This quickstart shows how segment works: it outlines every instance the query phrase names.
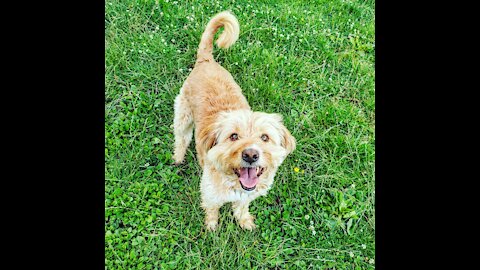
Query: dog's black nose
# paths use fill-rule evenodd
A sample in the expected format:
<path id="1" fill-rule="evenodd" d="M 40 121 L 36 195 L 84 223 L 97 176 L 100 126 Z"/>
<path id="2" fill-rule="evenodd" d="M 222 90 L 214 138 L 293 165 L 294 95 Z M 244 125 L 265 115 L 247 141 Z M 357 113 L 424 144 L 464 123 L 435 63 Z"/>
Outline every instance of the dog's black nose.
<path id="1" fill-rule="evenodd" d="M 257 150 L 251 149 L 244 149 L 246 150 L 242 151 L 242 159 L 247 162 L 251 164 L 252 163 L 258 160 L 259 156 L 259 154 Z"/>

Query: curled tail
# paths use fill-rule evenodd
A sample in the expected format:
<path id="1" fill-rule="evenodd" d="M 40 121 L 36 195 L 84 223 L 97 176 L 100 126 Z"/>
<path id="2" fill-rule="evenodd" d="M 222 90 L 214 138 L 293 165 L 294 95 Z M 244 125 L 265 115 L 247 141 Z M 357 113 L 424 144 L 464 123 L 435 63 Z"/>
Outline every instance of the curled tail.
<path id="1" fill-rule="evenodd" d="M 197 63 L 205 61 L 213 61 L 213 39 L 215 34 L 219 28 L 223 26 L 224 30 L 217 40 L 216 43 L 218 47 L 223 48 L 227 48 L 234 44 L 238 38 L 240 30 L 238 21 L 234 15 L 228 11 L 224 11 L 214 16 L 208 23 L 204 32 L 202 35 L 197 54 Z"/>

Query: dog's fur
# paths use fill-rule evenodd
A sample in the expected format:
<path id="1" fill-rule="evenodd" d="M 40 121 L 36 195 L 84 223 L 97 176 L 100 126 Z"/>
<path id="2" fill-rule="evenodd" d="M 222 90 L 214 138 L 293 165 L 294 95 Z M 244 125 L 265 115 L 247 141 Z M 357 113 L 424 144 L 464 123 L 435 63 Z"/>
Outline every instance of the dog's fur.
<path id="1" fill-rule="evenodd" d="M 191 141 L 195 125 L 195 140 L 198 160 L 203 170 L 200 188 L 202 201 L 201 205 L 205 212 L 205 224 L 208 230 L 216 230 L 220 206 L 232 201 L 233 213 L 242 228 L 251 230 L 255 228 L 254 219 L 248 210 L 249 203 L 257 197 L 263 195 L 271 188 L 276 171 L 287 155 L 295 149 L 296 143 L 295 139 L 282 123 L 282 115 L 259 112 L 253 112 L 231 74 L 215 61 L 212 56 L 214 35 L 221 26 L 225 29 L 216 42 L 220 48 L 229 48 L 239 38 L 239 22 L 228 10 L 214 16 L 207 25 L 201 39 L 194 68 L 184 83 L 175 101 L 174 131 L 175 139 L 174 159 L 177 164 L 183 162 L 186 151 Z M 243 156 L 248 149 L 258 154 L 258 160 L 249 164 Z M 255 186 L 245 188 L 241 186 L 248 183 Z M 241 179 L 251 182 L 240 183 Z M 248 167 L 260 168 L 249 170 Z M 233 132 L 239 135 L 232 137 Z M 239 178 L 242 172 L 243 178 Z"/>

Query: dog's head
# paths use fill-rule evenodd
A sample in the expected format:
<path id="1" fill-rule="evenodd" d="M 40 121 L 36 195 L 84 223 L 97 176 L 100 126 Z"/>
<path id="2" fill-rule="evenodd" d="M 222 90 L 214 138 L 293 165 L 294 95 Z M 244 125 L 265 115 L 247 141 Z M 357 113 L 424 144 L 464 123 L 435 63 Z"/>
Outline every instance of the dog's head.
<path id="1" fill-rule="evenodd" d="M 235 176 L 230 178 L 239 181 L 242 188 L 248 191 L 254 190 L 258 183 L 261 183 L 263 179 L 275 174 L 276 171 L 288 154 L 294 150 L 296 145 L 295 139 L 286 128 L 283 124 L 281 115 L 258 112 L 254 112 L 247 110 L 235 110 L 237 111 L 222 112 L 210 127 L 206 139 L 208 152 L 206 159 L 219 171 L 226 175 Z"/>

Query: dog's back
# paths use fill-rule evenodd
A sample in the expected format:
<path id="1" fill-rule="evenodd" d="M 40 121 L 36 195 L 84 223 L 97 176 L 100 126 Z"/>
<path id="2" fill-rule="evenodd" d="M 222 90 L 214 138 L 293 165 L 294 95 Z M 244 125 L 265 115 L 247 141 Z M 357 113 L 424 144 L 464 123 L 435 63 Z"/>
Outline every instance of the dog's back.
<path id="1" fill-rule="evenodd" d="M 215 43 L 221 48 L 227 48 L 234 44 L 239 36 L 239 24 L 234 15 L 227 11 L 224 11 L 213 17 L 208 23 L 205 30 L 202 35 L 197 54 L 197 60 L 194 68 L 182 88 L 182 90 L 192 112 L 195 125 L 197 141 L 202 141 L 201 134 L 206 133 L 212 123 L 215 119 L 218 112 L 245 109 L 250 111 L 250 107 L 239 86 L 229 72 L 215 61 L 212 54 L 213 48 L 213 39 L 216 32 L 223 26 L 224 30 Z"/>
<path id="2" fill-rule="evenodd" d="M 229 72 L 215 61 L 213 57 L 213 40 L 216 32 L 223 26 L 224 30 L 215 43 L 221 48 L 227 48 L 234 44 L 239 36 L 239 24 L 234 15 L 227 11 L 224 11 L 214 16 L 208 23 L 205 30 L 202 35 L 197 54 L 197 59 L 194 67 L 192 71 L 181 88 L 180 93 L 175 102 L 176 111 L 183 113 L 176 114 L 176 118 L 174 122 L 175 126 L 185 126 L 188 132 L 183 132 L 189 135 L 192 128 L 189 123 L 195 124 L 195 139 L 197 143 L 197 149 L 200 164 L 203 165 L 203 153 L 210 148 L 213 142 L 207 139 L 204 135 L 209 133 L 212 125 L 216 118 L 218 113 L 222 111 L 240 110 L 241 109 L 250 110 L 250 107 L 239 86 Z M 175 143 L 180 145 L 175 148 L 183 149 L 185 144 L 189 144 L 190 140 L 185 139 Z M 184 151 L 176 151 L 180 154 L 176 154 L 174 158 L 177 162 L 183 159 Z"/>

